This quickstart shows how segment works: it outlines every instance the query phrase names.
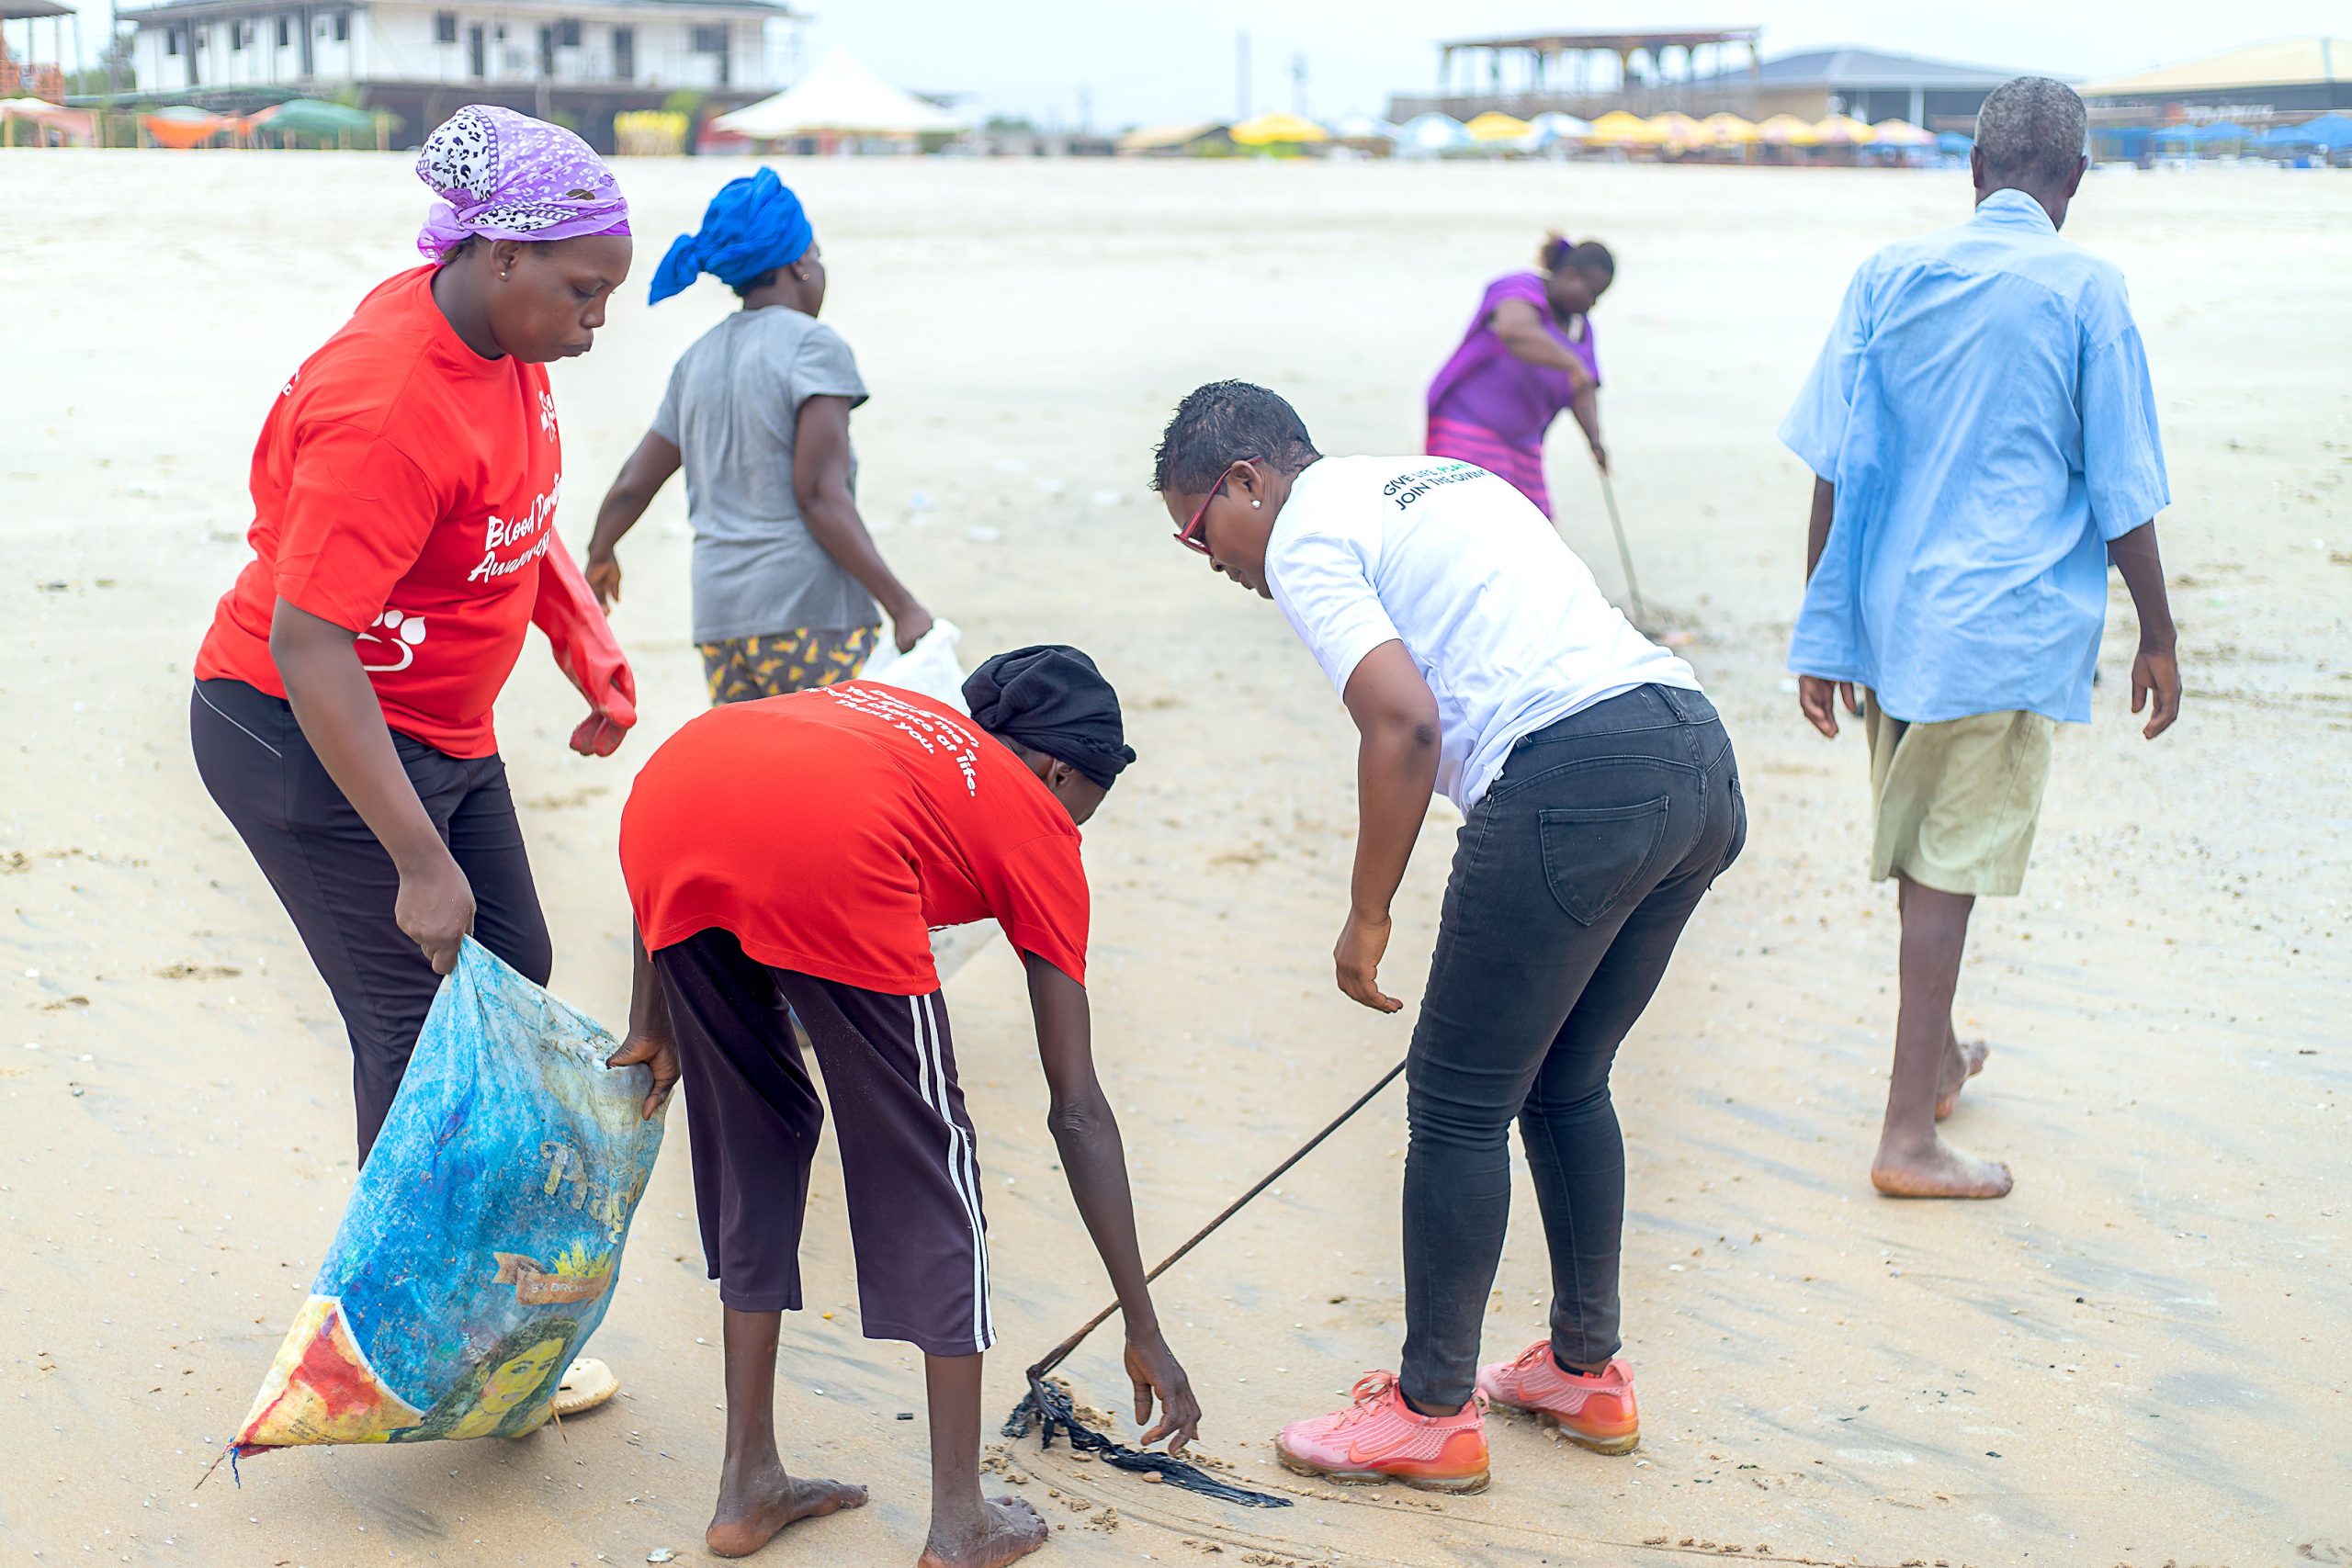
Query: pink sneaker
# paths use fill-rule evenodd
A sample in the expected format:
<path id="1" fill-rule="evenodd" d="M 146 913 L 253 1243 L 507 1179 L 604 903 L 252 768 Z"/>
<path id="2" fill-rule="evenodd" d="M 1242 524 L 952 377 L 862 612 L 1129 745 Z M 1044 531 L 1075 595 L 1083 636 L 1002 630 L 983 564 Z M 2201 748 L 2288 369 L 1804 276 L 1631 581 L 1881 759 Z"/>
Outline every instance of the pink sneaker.
<path id="1" fill-rule="evenodd" d="M 1359 1380 L 1353 1390 L 1355 1403 L 1347 1410 L 1286 1426 L 1276 1439 L 1278 1458 L 1292 1472 L 1349 1483 L 1378 1483 L 1396 1479 L 1416 1489 L 1463 1494 L 1483 1491 L 1488 1483 L 1488 1455 L 1483 1423 L 1486 1396 L 1476 1395 L 1456 1415 L 1440 1417 L 1419 1415 L 1405 1402 L 1394 1373 L 1374 1371 Z"/>
<path id="2" fill-rule="evenodd" d="M 1549 1339 L 1538 1341 L 1513 1361 L 1482 1366 L 1477 1378 L 1478 1389 L 1495 1406 L 1532 1416 L 1558 1428 L 1567 1438 L 1594 1452 L 1614 1456 L 1630 1453 L 1638 1446 L 1639 1435 L 1633 1376 L 1623 1359 L 1612 1359 L 1600 1374 L 1587 1377 L 1564 1371 L 1553 1357 Z"/>

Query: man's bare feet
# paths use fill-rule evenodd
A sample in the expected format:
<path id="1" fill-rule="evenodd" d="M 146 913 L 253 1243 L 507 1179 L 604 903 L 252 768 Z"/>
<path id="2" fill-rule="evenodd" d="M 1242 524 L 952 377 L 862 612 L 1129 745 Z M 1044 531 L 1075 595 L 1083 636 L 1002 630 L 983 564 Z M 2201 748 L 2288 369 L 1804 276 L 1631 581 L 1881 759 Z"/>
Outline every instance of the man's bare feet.
<path id="1" fill-rule="evenodd" d="M 1001 1568 L 1041 1548 L 1049 1537 L 1047 1524 L 1033 1505 L 1018 1497 L 1003 1496 L 989 1499 L 980 1527 L 967 1534 L 946 1534 L 936 1525 L 916 1568 Z"/>
<path id="2" fill-rule="evenodd" d="M 1934 1113 L 1936 1121 L 1942 1122 L 1953 1112 L 1967 1079 L 1982 1072 L 1989 1054 L 1987 1043 L 1981 1041 L 1962 1043 L 1955 1036 L 1940 1067 L 1938 1094 Z"/>
<path id="3" fill-rule="evenodd" d="M 1924 1145 L 1899 1149 L 1883 1140 L 1871 1167 L 1871 1183 L 1882 1193 L 1894 1197 L 1925 1198 L 1996 1199 L 2008 1195 L 2014 1181 L 2007 1166 L 1967 1155 L 1932 1136 Z"/>
<path id="4" fill-rule="evenodd" d="M 863 1506 L 868 1499 L 865 1486 L 830 1480 L 792 1478 L 779 1469 L 740 1488 L 724 1487 L 713 1519 L 706 1533 L 707 1547 L 717 1556 L 733 1558 L 754 1553 L 788 1526 L 801 1520 Z"/>

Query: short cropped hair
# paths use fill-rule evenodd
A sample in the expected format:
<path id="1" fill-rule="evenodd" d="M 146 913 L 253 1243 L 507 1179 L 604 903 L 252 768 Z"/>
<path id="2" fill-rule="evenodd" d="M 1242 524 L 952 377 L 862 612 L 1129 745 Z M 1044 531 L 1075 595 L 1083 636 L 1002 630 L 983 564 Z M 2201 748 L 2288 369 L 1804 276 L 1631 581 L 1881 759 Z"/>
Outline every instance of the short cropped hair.
<path id="1" fill-rule="evenodd" d="M 1295 474 L 1320 457 L 1297 412 L 1283 398 L 1262 387 L 1236 379 L 1204 384 L 1184 398 L 1169 422 L 1156 453 L 1152 489 L 1164 493 L 1196 495 L 1211 490 L 1234 463 L 1247 459 L 1262 462 L 1285 474 Z"/>
<path id="2" fill-rule="evenodd" d="M 2022 76 L 2003 84 L 1987 96 L 1978 115 L 1975 140 L 1987 176 L 1997 182 L 2060 182 L 2073 176 L 2085 152 L 2087 130 L 2086 110 L 2078 95 L 2067 85 L 2048 77 Z"/>

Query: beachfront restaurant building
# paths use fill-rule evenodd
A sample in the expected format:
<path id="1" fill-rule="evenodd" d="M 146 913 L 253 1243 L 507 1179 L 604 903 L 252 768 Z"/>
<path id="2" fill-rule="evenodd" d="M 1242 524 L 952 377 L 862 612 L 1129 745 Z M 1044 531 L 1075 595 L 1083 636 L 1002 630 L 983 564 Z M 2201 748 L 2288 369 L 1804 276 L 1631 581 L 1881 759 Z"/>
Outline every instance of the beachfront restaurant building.
<path id="1" fill-rule="evenodd" d="M 119 14 L 131 28 L 136 103 L 193 106 L 238 114 L 292 97 L 339 97 L 398 117 L 397 145 L 413 145 L 459 107 L 476 101 L 501 105 L 571 125 L 603 152 L 615 150 L 614 116 L 629 110 L 662 108 L 678 92 L 696 93 L 714 110 L 738 107 L 766 96 L 781 86 L 773 34 L 801 20 L 782 0 L 560 0 L 517 4 L 380 0 L 317 4 L 264 0 L 166 0 Z"/>
<path id="2" fill-rule="evenodd" d="M 2267 42 L 2182 63 L 2085 84 L 2078 88 L 2097 124 L 2155 126 L 2231 120 L 2256 129 L 2274 123 L 2295 123 L 2333 111 L 2352 111 L 2352 38 L 2315 36 Z"/>
<path id="3" fill-rule="evenodd" d="M 1718 73 L 1690 85 L 1692 113 L 1729 110 L 1755 119 L 1783 113 L 1809 122 L 1836 114 L 1871 123 L 1894 118 L 1928 129 L 1973 134 L 1975 118 L 1985 97 L 1999 85 L 2027 71 L 1848 47 L 1786 55 L 1764 61 L 1751 72 Z"/>
<path id="4" fill-rule="evenodd" d="M 1752 120 L 1787 114 L 1809 123 L 1837 114 L 1871 122 L 1895 118 L 1933 129 L 1970 132 L 1984 96 L 2021 71 L 1849 47 L 1763 59 L 1758 52 L 1760 28 L 1735 28 L 1712 30 L 1555 34 L 1451 40 L 1440 44 L 1440 86 L 1437 92 L 1392 96 L 1387 118 L 1398 123 L 1431 110 L 1464 121 L 1491 110 L 1524 118 L 1553 111 L 1589 119 L 1620 108 L 1644 117 L 1672 109 L 1698 117 L 1724 111 Z"/>

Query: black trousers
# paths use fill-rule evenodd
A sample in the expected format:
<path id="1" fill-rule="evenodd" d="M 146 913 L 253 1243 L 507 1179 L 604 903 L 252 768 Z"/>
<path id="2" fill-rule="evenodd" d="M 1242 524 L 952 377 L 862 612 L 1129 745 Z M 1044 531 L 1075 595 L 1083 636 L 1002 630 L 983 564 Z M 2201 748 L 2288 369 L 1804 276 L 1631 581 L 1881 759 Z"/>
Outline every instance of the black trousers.
<path id="1" fill-rule="evenodd" d="M 341 1012 L 351 1043 L 358 1147 L 363 1163 L 385 1119 L 440 982 L 427 959 L 394 919 L 400 878 L 390 856 L 317 760 L 287 703 L 240 681 L 214 679 L 197 682 L 191 703 L 191 737 L 197 765 L 206 787 L 248 847 L 288 914 Z M 392 738 L 408 778 L 469 883 L 476 901 L 475 938 L 527 978 L 544 986 L 551 973 L 551 948 L 501 758 L 457 759 L 395 731 Z"/>
<path id="2" fill-rule="evenodd" d="M 995 1338 L 988 1295 L 988 1257 L 975 1135 L 958 1084 L 946 1012 L 939 994 L 892 996 L 760 964 L 725 930 L 710 929 L 652 953 L 679 1050 L 689 1115 L 697 1211 L 708 1269 L 727 1306 L 748 1313 L 801 1309 L 798 1250 L 811 1167 L 825 1113 L 791 1021 L 805 1028 L 835 1114 L 865 1337 L 909 1340 L 929 1354 L 959 1357 L 987 1350 Z"/>
<path id="3" fill-rule="evenodd" d="M 1517 1118 L 1546 1231 L 1553 1277 L 1552 1346 L 1559 1359 L 1598 1364 L 1619 1349 L 1619 1258 L 1624 1201 L 1623 1144 L 1608 1089 L 1612 1057 L 1657 989 L 1682 929 L 1708 886 L 1744 848 L 1747 818 L 1731 743 L 1710 702 L 1697 692 L 1651 685 L 1616 696 L 1523 739 L 1461 830 L 1408 1069 L 1409 1131 L 1403 1213 L 1408 1328 L 1401 1376 L 1406 1394 L 1423 1408 L 1452 1408 L 1469 1399 L 1510 1200 L 1507 1129 Z"/>

